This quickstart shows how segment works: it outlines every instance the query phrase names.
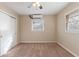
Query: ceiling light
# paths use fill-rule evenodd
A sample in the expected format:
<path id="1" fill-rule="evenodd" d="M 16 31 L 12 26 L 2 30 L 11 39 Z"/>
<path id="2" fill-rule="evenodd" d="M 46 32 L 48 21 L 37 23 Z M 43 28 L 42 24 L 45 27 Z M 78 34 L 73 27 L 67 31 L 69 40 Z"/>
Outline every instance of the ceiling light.
<path id="1" fill-rule="evenodd" d="M 36 3 L 31 4 L 35 7 L 36 7 Z"/>
<path id="2" fill-rule="evenodd" d="M 36 2 L 37 6 L 40 6 L 40 3 L 38 2 Z"/>
<path id="3" fill-rule="evenodd" d="M 37 7 L 41 6 L 39 2 L 34 2 L 32 5 L 35 7 Z"/>
<path id="4" fill-rule="evenodd" d="M 36 8 L 43 9 L 43 6 L 38 2 L 34 2 L 29 6 L 27 7 L 29 8 L 33 7 Z"/>

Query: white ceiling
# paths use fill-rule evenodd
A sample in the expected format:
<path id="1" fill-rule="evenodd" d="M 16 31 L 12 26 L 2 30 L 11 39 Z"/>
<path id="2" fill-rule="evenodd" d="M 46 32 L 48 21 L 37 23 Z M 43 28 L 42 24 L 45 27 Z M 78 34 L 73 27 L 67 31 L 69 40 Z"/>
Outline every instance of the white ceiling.
<path id="1" fill-rule="evenodd" d="M 18 13 L 18 14 L 23 15 L 36 14 L 50 15 L 54 15 L 61 11 L 61 10 L 69 4 L 68 2 L 41 2 L 39 3 L 43 5 L 43 9 L 37 9 L 33 7 L 29 8 L 28 7 L 33 3 L 31 2 L 5 2 L 2 4 L 4 4 L 12 9 Z"/>

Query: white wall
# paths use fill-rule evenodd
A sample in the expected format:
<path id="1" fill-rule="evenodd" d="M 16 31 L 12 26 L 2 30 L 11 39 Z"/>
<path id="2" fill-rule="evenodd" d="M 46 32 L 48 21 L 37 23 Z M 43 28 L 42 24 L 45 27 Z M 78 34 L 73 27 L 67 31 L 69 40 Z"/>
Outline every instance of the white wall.
<path id="1" fill-rule="evenodd" d="M 69 50 L 76 56 L 79 56 L 79 45 L 78 47 L 79 43 L 79 33 L 71 33 L 65 32 L 65 14 L 68 13 L 77 8 L 79 8 L 79 3 L 73 3 L 68 6 L 57 15 L 57 32 L 58 38 L 57 38 L 59 43 L 61 44 Z"/>
<path id="2" fill-rule="evenodd" d="M 21 31 L 20 29 L 21 33 L 21 37 L 20 35 L 21 39 L 21 42 L 33 43 L 36 42 L 34 43 L 43 42 L 41 43 L 50 42 L 55 42 L 56 41 L 55 36 L 55 19 L 56 21 L 55 16 L 45 16 L 43 17 L 44 23 L 44 32 L 33 32 L 32 29 L 32 23 L 31 25 L 32 20 L 27 16 L 21 16 L 20 19 L 20 27 Z"/>
<path id="3" fill-rule="evenodd" d="M 16 21 L 17 24 L 16 24 L 16 31 L 17 31 L 17 33 L 16 33 L 16 39 L 13 40 L 13 42 L 10 47 L 8 48 L 9 49 L 13 47 L 18 43 L 18 38 L 19 36 L 17 35 L 18 34 L 18 31 L 17 30 L 18 30 L 18 15 L 16 14 L 17 13 L 6 6 L 4 6 L 3 4 L 0 3 L 0 11 L 3 11 L 9 14 L 9 15 L 11 15 L 17 18 Z M 1 49 L 3 49 L 3 48 L 1 48 L 1 46 L 2 44 L 1 43 L 3 43 L 3 41 L 2 38 L 0 38 L 0 52 L 1 52 Z M 0 33 L 1 35 L 6 35 L 1 33 L 1 30 Z M 9 43 L 9 41 L 8 42 L 6 41 L 7 44 Z M 3 47 L 6 48 L 6 45 Z M 0 53 L 0 55 L 4 53 Z M 5 40 L 4 40 L 5 43 Z M 6 22 L 4 21 L 4 22 Z M 4 50 L 5 51 L 5 49 Z M 7 40 L 7 39 L 6 40 Z"/>

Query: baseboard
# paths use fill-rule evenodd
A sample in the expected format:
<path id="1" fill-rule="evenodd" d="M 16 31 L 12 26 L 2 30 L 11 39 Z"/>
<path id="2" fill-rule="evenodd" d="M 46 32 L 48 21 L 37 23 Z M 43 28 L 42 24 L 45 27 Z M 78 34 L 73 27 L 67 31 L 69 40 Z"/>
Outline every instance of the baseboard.
<path id="1" fill-rule="evenodd" d="M 57 44 L 58 44 L 66 50 L 74 56 L 77 57 L 79 56 L 77 55 L 70 50 L 66 47 L 60 43 L 58 41 Z"/>
<path id="2" fill-rule="evenodd" d="M 20 43 L 56 43 L 56 41 L 20 41 Z"/>

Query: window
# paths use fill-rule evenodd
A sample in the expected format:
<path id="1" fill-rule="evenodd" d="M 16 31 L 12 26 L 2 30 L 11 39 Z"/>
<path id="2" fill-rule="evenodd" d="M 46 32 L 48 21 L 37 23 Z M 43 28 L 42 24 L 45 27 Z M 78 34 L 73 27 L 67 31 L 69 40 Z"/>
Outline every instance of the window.
<path id="1" fill-rule="evenodd" d="M 32 19 L 32 31 L 44 31 L 44 21 L 41 19 Z"/>
<path id="2" fill-rule="evenodd" d="M 71 32 L 79 32 L 79 10 L 77 10 L 67 15 L 66 16 L 66 31 Z"/>

